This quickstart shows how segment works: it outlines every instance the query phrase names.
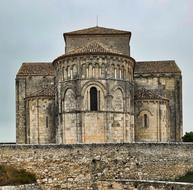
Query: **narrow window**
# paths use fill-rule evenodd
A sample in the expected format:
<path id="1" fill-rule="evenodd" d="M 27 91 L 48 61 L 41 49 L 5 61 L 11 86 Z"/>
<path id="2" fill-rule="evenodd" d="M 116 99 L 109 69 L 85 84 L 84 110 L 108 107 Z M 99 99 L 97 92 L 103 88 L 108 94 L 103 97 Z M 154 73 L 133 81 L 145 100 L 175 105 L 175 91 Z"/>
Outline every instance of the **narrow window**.
<path id="1" fill-rule="evenodd" d="M 117 71 L 115 67 L 114 73 L 115 75 L 114 77 L 116 80 L 117 76 Z"/>
<path id="2" fill-rule="evenodd" d="M 98 106 L 97 103 L 97 98 L 98 100 L 97 95 L 97 89 L 95 87 L 91 87 L 90 92 L 90 110 L 93 111 L 97 111 Z"/>
<path id="3" fill-rule="evenodd" d="M 148 127 L 148 118 L 147 114 L 144 114 L 144 127 L 148 128 L 146 127 Z"/>
<path id="4" fill-rule="evenodd" d="M 46 116 L 46 127 L 47 129 L 49 124 L 48 120 L 48 116 Z"/>

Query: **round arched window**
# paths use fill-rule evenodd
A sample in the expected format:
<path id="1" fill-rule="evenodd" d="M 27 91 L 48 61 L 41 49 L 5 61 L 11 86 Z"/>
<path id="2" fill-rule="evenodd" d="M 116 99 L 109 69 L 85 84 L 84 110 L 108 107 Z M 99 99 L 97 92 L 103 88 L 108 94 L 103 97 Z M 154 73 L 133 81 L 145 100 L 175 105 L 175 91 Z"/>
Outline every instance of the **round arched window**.
<path id="1" fill-rule="evenodd" d="M 97 91 L 96 87 L 91 87 L 90 90 L 90 110 L 93 111 L 97 111 L 98 109 L 98 102 Z"/>

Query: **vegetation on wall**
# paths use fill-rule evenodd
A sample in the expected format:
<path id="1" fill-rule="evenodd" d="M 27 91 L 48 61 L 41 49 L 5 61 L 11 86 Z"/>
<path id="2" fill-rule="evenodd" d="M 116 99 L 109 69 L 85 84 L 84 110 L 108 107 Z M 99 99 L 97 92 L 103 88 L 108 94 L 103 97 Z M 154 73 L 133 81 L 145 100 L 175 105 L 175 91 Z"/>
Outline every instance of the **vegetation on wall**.
<path id="1" fill-rule="evenodd" d="M 183 142 L 193 142 L 193 131 L 189 132 L 186 132 L 184 136 L 182 138 Z"/>
<path id="2" fill-rule="evenodd" d="M 180 182 L 193 183 L 193 172 L 187 172 L 185 175 L 175 179 L 175 182 Z"/>
<path id="3" fill-rule="evenodd" d="M 11 166 L 4 165 L 0 165 L 0 186 L 13 185 L 18 185 L 34 183 L 36 182 L 36 178 L 34 174 L 30 173 L 23 169 L 18 170 L 15 168 Z"/>

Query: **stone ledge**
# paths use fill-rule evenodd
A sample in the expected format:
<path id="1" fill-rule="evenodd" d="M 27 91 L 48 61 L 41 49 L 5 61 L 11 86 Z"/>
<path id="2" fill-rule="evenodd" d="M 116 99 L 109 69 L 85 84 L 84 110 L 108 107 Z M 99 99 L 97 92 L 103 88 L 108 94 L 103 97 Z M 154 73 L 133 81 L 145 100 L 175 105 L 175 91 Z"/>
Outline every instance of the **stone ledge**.
<path id="1" fill-rule="evenodd" d="M 137 142 L 135 143 L 99 143 L 85 144 L 81 143 L 77 144 L 6 144 L 1 144 L 0 142 L 0 148 L 4 148 L 21 149 L 26 148 L 39 149 L 56 148 L 67 148 L 65 149 L 72 148 L 82 148 L 107 147 L 130 147 L 139 146 L 143 147 L 145 146 L 152 147 L 150 146 L 161 147 L 170 147 L 177 146 L 182 147 L 193 148 L 193 143 L 175 142 L 170 142 L 166 143 L 160 142 L 162 143 L 148 142 Z"/>
<path id="2" fill-rule="evenodd" d="M 0 190 L 41 190 L 41 187 L 37 184 L 27 184 L 25 185 L 10 186 L 0 186 Z"/>
<path id="3" fill-rule="evenodd" d="M 113 190 L 120 190 L 124 189 L 137 190 L 145 190 L 149 189 L 154 190 L 192 190 L 193 188 L 193 184 L 191 183 L 174 182 L 168 181 L 164 181 L 146 180 L 141 180 L 123 179 L 118 179 L 114 180 L 101 180 L 97 182 L 97 186 L 99 190 L 106 190 L 110 187 Z"/>

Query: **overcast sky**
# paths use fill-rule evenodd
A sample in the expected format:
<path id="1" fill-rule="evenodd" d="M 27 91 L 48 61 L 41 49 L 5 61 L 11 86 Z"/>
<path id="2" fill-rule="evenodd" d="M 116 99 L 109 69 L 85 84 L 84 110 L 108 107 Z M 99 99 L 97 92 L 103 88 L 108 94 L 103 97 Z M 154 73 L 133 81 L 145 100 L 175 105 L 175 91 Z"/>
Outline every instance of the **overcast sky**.
<path id="1" fill-rule="evenodd" d="M 166 60 L 171 59 L 176 61 L 182 71 L 183 77 L 183 86 L 184 132 L 193 130 L 193 0 L 0 0 L 0 96 L 0 142 L 6 142 L 15 141 L 15 76 L 22 62 L 34 61 L 51 61 L 56 57 L 64 52 L 64 43 L 62 33 L 96 25 L 96 17 L 98 14 L 99 20 L 99 26 L 128 30 L 132 32 L 131 45 L 131 56 L 137 60 Z"/>

